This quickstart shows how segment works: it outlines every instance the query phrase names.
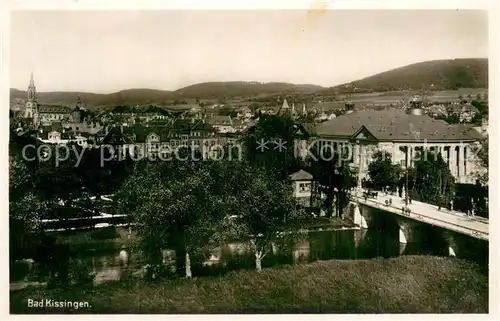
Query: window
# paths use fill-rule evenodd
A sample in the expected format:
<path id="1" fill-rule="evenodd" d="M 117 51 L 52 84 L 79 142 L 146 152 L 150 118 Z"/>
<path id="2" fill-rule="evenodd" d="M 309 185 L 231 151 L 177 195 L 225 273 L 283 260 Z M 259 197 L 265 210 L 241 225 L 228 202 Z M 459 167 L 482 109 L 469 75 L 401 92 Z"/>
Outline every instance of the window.
<path id="1" fill-rule="evenodd" d="M 405 165 L 405 160 L 403 159 L 404 160 L 400 160 L 400 163 L 401 167 L 405 167 L 406 163 Z"/>
<path id="2" fill-rule="evenodd" d="M 311 188 L 311 183 L 300 183 L 299 186 L 299 192 L 303 193 L 304 192 L 310 192 Z"/>

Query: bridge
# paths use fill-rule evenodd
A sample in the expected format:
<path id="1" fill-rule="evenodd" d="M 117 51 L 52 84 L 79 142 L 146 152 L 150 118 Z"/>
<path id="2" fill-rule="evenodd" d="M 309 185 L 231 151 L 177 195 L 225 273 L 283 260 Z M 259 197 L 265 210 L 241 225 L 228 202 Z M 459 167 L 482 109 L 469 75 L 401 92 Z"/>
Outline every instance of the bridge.
<path id="1" fill-rule="evenodd" d="M 434 205 L 412 200 L 411 204 L 405 205 L 405 199 L 396 195 L 386 194 L 378 191 L 377 196 L 368 198 L 362 197 L 364 190 L 360 189 L 358 194 L 351 194 L 351 209 L 350 213 L 355 224 L 361 228 L 367 228 L 373 223 L 376 210 L 383 211 L 387 213 L 391 213 L 399 228 L 399 239 L 400 243 L 406 243 L 411 242 L 415 235 L 416 226 L 421 225 L 427 225 L 433 227 L 437 227 L 440 232 L 449 245 L 449 255 L 455 255 L 458 247 L 458 243 L 471 243 L 471 241 L 463 241 L 471 238 L 478 241 L 489 242 L 489 223 L 488 219 L 480 217 L 470 217 L 464 213 L 443 208 L 439 209 Z M 459 238 L 461 242 L 456 242 Z"/>

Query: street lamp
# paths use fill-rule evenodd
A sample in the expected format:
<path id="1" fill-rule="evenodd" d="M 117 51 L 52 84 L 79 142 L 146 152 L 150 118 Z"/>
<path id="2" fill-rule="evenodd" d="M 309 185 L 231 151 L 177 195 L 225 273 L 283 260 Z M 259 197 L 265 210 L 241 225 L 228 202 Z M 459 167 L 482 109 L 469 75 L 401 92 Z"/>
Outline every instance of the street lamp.
<path id="1" fill-rule="evenodd" d="M 361 174 L 362 166 L 361 147 L 359 139 L 358 141 L 357 139 L 356 143 L 358 147 L 358 155 L 357 155 L 359 160 L 358 161 L 358 173 L 357 192 L 357 197 L 358 207 L 359 205 L 359 195 L 362 189 Z"/>
<path id="2" fill-rule="evenodd" d="M 409 203 L 409 196 L 408 179 L 409 157 L 408 152 L 409 150 L 407 145 L 406 148 L 406 154 L 405 159 L 406 157 L 405 166 L 406 164 L 405 173 L 406 178 L 405 189 L 405 203 L 407 207 Z"/>

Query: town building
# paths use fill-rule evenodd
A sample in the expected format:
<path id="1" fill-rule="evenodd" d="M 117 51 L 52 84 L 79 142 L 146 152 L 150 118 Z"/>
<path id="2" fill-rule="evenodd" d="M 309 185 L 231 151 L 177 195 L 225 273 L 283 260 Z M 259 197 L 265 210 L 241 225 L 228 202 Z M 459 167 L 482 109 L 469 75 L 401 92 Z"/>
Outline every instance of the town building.
<path id="1" fill-rule="evenodd" d="M 479 111 L 476 107 L 469 103 L 465 103 L 467 104 L 462 105 L 458 111 L 459 115 L 459 121 L 462 122 L 470 123 L 475 116 L 479 113 Z"/>
<path id="2" fill-rule="evenodd" d="M 416 160 L 417 152 L 421 153 L 425 150 L 429 152 L 427 157 L 433 157 L 434 153 L 439 153 L 447 163 L 452 174 L 458 183 L 475 183 L 478 169 L 474 151 L 484 136 L 466 124 L 449 124 L 442 120 L 437 120 L 423 114 L 421 109 L 416 108 L 408 110 L 355 111 L 328 121 L 318 124 L 316 128 L 315 148 L 319 151 L 324 148 L 332 148 L 336 150 L 344 147 L 347 154 L 342 157 L 350 162 L 352 167 L 357 169 L 362 177 L 366 177 L 369 163 L 371 162 L 372 156 L 377 150 L 385 150 L 391 155 L 393 163 L 399 164 L 404 168 L 411 167 Z"/>
<path id="3" fill-rule="evenodd" d="M 216 115 L 207 119 L 207 123 L 214 127 L 219 133 L 235 133 L 244 130 L 244 123 L 239 119 L 233 118 L 229 116 Z"/>
<path id="4" fill-rule="evenodd" d="M 291 179 L 293 188 L 293 194 L 299 204 L 305 207 L 309 207 L 311 205 L 312 185 L 313 176 L 309 173 L 303 170 L 300 170 L 288 176 Z"/>
<path id="5" fill-rule="evenodd" d="M 88 147 L 89 143 L 88 139 L 89 136 L 74 132 L 69 130 L 65 130 L 61 122 L 54 122 L 49 125 L 43 125 L 39 126 L 37 134 L 37 138 L 41 141 L 45 143 L 52 144 L 64 144 L 75 143 L 82 147 Z"/>
<path id="6" fill-rule="evenodd" d="M 155 159 L 155 158 L 166 159 L 182 147 L 198 150 L 203 158 L 215 155 L 220 152 L 220 148 L 235 139 L 234 137 L 227 137 L 218 134 L 216 129 L 210 125 L 200 120 L 190 119 L 178 119 L 169 125 L 163 126 L 151 126 L 139 124 L 132 126 L 113 126 L 106 129 L 106 134 L 100 142 L 101 145 L 108 145 L 121 150 L 122 156 L 129 155 L 134 159 L 148 158 Z"/>
<path id="7" fill-rule="evenodd" d="M 425 108 L 425 112 L 430 116 L 434 118 L 441 117 L 445 116 L 444 117 L 448 116 L 447 107 L 443 104 L 435 104 Z"/>
<path id="8" fill-rule="evenodd" d="M 72 109 L 68 107 L 59 105 L 38 105 L 38 112 L 37 110 L 38 115 L 39 123 L 44 124 L 49 124 L 54 121 L 69 121 L 73 122 L 73 116 Z"/>

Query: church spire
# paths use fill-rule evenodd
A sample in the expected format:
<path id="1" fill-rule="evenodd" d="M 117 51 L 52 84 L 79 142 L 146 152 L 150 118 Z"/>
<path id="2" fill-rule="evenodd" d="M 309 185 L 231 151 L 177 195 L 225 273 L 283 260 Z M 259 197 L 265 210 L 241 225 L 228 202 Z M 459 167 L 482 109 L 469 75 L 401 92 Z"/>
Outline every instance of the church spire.
<path id="1" fill-rule="evenodd" d="M 289 108 L 288 101 L 287 103 L 286 97 L 283 102 L 282 109 L 284 110 L 288 110 Z"/>
<path id="2" fill-rule="evenodd" d="M 30 76 L 30 80 L 28 89 L 27 94 L 28 92 L 28 101 L 35 101 L 36 99 L 36 88 L 34 82 L 33 72 L 31 72 Z"/>

